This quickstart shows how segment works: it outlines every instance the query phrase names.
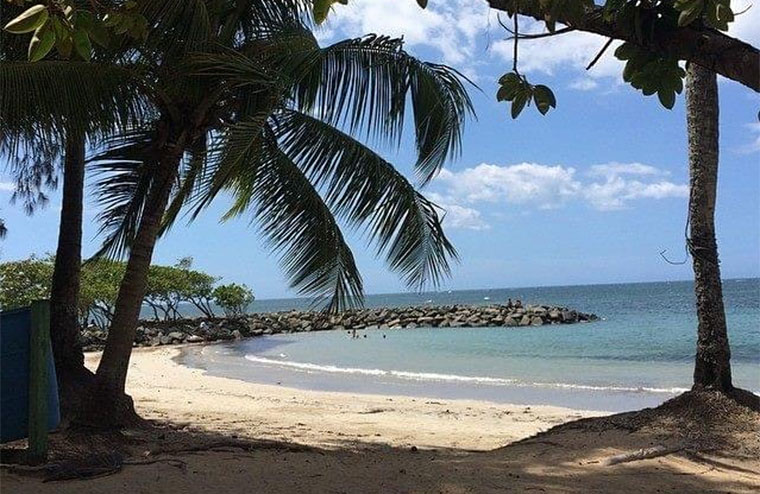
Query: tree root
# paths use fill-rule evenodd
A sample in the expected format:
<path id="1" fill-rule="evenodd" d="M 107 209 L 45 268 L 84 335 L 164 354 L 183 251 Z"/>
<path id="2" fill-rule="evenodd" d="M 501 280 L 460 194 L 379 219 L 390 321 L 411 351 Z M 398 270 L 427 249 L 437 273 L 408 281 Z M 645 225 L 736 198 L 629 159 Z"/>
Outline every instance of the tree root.
<path id="1" fill-rule="evenodd" d="M 643 448 L 633 452 L 616 455 L 608 458 L 604 461 L 602 463 L 607 466 L 636 461 L 655 458 L 665 456 L 686 449 L 685 445 L 682 444 L 678 445 L 668 447 L 661 445 L 656 446 L 649 448 Z"/>

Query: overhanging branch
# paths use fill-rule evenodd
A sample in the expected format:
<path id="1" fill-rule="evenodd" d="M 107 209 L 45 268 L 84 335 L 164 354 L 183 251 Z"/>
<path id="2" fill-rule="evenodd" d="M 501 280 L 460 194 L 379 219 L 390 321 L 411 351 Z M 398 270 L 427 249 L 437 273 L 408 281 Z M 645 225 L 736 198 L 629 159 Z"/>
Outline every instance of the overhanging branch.
<path id="1" fill-rule="evenodd" d="M 760 93 L 760 50 L 749 44 L 713 29 L 685 27 L 661 34 L 657 39 L 641 41 L 636 39 L 631 33 L 612 22 L 605 21 L 601 13 L 602 7 L 598 6 L 588 11 L 581 23 L 569 23 L 566 19 L 558 18 L 558 22 L 569 25 L 578 30 L 597 34 L 611 38 L 631 42 L 657 53 L 688 61 L 710 69 L 723 76 L 738 82 Z M 518 12 L 522 15 L 543 21 L 544 13 L 538 0 L 525 0 L 518 3 Z M 490 6 L 496 10 L 507 11 L 507 6 L 511 4 L 511 0 L 487 0 Z"/>

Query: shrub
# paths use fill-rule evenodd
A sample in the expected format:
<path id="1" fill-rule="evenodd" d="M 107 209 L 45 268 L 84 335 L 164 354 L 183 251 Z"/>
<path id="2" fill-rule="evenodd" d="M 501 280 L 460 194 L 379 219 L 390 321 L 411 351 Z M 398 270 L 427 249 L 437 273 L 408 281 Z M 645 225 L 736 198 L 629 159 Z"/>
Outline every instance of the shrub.
<path id="1" fill-rule="evenodd" d="M 248 307 L 255 299 L 253 292 L 244 284 L 238 284 L 233 283 L 219 286 L 214 289 L 213 294 L 215 303 L 223 309 L 227 317 L 237 317 L 243 315 Z"/>

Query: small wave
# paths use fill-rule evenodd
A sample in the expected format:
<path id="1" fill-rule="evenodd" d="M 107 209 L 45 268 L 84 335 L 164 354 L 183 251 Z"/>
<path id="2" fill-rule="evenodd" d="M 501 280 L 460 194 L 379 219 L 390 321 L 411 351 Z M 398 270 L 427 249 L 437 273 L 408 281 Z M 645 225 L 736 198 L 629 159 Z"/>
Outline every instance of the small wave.
<path id="1" fill-rule="evenodd" d="M 662 393 L 673 394 L 688 391 L 688 388 L 673 387 L 669 388 L 615 386 L 600 386 L 579 384 L 561 383 L 525 382 L 514 379 L 479 376 L 465 376 L 453 374 L 432 373 L 362 368 L 340 367 L 332 365 L 322 365 L 309 363 L 285 361 L 262 357 L 248 354 L 244 358 L 252 362 L 300 370 L 304 371 L 375 376 L 386 376 L 415 381 L 454 382 L 504 386 L 531 387 L 540 387 L 577 390 L 646 393 Z"/>

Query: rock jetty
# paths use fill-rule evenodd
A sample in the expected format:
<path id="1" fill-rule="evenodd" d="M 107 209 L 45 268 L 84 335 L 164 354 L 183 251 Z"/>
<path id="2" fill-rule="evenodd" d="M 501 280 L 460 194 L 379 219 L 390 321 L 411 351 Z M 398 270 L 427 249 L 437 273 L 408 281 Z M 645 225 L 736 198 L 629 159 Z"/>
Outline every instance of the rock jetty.
<path id="1" fill-rule="evenodd" d="M 348 310 L 337 314 L 327 314 L 315 311 L 291 311 L 267 313 L 254 313 L 238 318 L 204 318 L 156 321 L 142 321 L 138 328 L 135 346 L 151 346 L 231 340 L 272 334 L 332 330 L 393 329 L 427 327 L 471 328 L 476 327 L 532 327 L 553 324 L 568 324 L 589 322 L 599 319 L 596 315 L 581 312 L 567 308 L 541 305 L 518 307 L 502 305 L 453 305 L 449 306 L 429 306 L 363 309 Z M 85 350 L 95 350 L 104 347 L 107 331 L 89 328 L 82 331 L 82 342 Z"/>

